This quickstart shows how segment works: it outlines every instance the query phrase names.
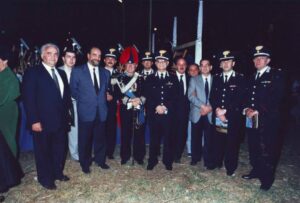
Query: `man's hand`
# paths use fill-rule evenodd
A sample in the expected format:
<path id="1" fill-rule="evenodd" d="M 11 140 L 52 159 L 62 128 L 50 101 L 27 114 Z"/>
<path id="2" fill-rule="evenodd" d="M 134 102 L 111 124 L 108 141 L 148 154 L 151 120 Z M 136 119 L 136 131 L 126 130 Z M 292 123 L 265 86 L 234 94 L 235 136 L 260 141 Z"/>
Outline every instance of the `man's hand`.
<path id="1" fill-rule="evenodd" d="M 107 101 L 111 101 L 113 98 L 113 96 L 108 93 L 107 94 Z"/>
<path id="2" fill-rule="evenodd" d="M 39 122 L 32 124 L 32 131 L 37 132 L 41 132 L 43 130 L 42 127 L 41 123 Z"/>
<path id="3" fill-rule="evenodd" d="M 139 98 L 135 98 L 131 99 L 132 106 L 133 105 L 136 109 L 141 103 L 141 102 Z"/>
<path id="4" fill-rule="evenodd" d="M 212 109 L 210 105 L 201 105 L 200 114 L 201 116 L 205 116 L 206 115 L 212 111 Z"/>
<path id="5" fill-rule="evenodd" d="M 257 114 L 258 114 L 258 111 L 254 110 L 250 108 L 249 107 L 246 111 L 246 116 L 249 118 L 251 118 Z"/>
<path id="6" fill-rule="evenodd" d="M 167 109 L 165 106 L 161 105 L 160 105 L 156 107 L 156 113 L 160 115 L 165 114 L 165 112 Z"/>
<path id="7" fill-rule="evenodd" d="M 216 116 L 223 122 L 227 121 L 227 119 L 225 115 L 226 113 L 226 109 L 222 109 L 218 107 L 217 109 L 216 107 Z"/>

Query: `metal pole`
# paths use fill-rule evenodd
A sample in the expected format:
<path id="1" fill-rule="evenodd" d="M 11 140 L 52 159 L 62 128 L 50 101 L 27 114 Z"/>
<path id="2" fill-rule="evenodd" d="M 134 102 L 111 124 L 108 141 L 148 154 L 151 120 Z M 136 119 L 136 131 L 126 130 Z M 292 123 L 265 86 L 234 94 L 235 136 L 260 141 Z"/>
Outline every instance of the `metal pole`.
<path id="1" fill-rule="evenodd" d="M 149 26 L 148 41 L 149 39 L 148 44 L 148 49 L 151 50 L 152 40 L 152 0 L 149 0 Z"/>
<path id="2" fill-rule="evenodd" d="M 173 34 L 172 49 L 174 49 L 177 45 L 177 18 L 175 15 L 173 25 Z"/>
<path id="3" fill-rule="evenodd" d="M 195 63 L 199 63 L 202 58 L 202 38 L 203 20 L 203 0 L 199 0 L 198 15 L 197 32 L 197 37 L 195 47 Z"/>

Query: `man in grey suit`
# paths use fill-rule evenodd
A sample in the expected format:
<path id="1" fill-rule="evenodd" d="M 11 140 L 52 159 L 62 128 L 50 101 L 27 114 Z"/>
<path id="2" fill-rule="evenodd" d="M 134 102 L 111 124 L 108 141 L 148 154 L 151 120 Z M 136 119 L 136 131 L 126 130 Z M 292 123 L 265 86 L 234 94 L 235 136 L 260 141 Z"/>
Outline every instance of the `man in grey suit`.
<path id="1" fill-rule="evenodd" d="M 212 143 L 211 123 L 212 125 L 212 109 L 209 102 L 209 97 L 212 81 L 212 77 L 210 73 L 212 66 L 209 60 L 203 58 L 200 62 L 200 68 L 201 74 L 190 79 L 188 91 L 188 96 L 190 103 L 190 119 L 192 123 L 192 158 L 191 165 L 195 165 L 201 160 L 201 156 L 203 156 L 204 162 L 204 166 L 208 169 L 213 169 L 212 150 L 211 141 Z M 204 145 L 202 150 L 202 138 L 204 135 Z"/>
<path id="2" fill-rule="evenodd" d="M 70 84 L 72 96 L 77 102 L 77 108 L 79 128 L 78 136 L 79 160 L 83 173 L 90 173 L 90 166 L 92 162 L 91 153 L 94 148 L 94 161 L 103 169 L 108 169 L 109 167 L 105 162 L 106 141 L 105 138 L 105 122 L 107 118 L 107 102 L 106 97 L 110 75 L 109 71 L 99 67 L 99 65 L 101 58 L 101 50 L 97 47 L 92 47 L 87 55 L 88 61 L 87 63 L 75 68 L 74 69 L 71 74 Z"/>

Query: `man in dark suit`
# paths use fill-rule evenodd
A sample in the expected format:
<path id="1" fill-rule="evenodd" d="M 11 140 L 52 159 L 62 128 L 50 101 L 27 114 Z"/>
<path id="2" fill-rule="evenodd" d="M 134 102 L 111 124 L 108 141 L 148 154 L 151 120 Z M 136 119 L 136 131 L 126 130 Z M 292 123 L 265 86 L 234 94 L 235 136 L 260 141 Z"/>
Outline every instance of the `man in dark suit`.
<path id="1" fill-rule="evenodd" d="M 235 58 L 231 51 L 224 51 L 221 55 L 220 60 L 220 66 L 223 70 L 222 74 L 217 74 L 213 79 L 212 87 L 210 97 L 210 103 L 213 109 L 213 122 L 215 126 L 215 140 L 214 144 L 215 154 L 215 163 L 217 167 L 221 168 L 224 162 L 228 177 L 229 176 L 233 176 L 238 164 L 238 160 L 240 136 L 240 130 L 242 119 L 241 111 L 243 99 L 245 93 L 244 76 L 234 71 L 233 68 L 235 64 Z"/>
<path id="2" fill-rule="evenodd" d="M 178 94 L 179 96 L 177 101 L 176 104 L 177 109 L 176 109 L 174 117 L 174 126 L 172 129 L 172 133 L 175 139 L 174 140 L 174 162 L 176 163 L 180 163 L 180 160 L 186 144 L 187 137 L 187 133 L 189 114 L 190 105 L 187 92 L 190 78 L 186 72 L 187 64 L 186 60 L 183 58 L 178 58 L 175 62 L 176 69 L 176 73 L 175 74 L 178 80 L 179 84 Z"/>
<path id="3" fill-rule="evenodd" d="M 117 110 L 118 100 L 116 92 L 116 87 L 109 82 L 109 87 L 107 95 L 107 97 L 108 113 L 106 123 L 106 128 L 105 130 L 107 143 L 106 150 L 106 154 L 107 158 L 112 159 L 114 159 L 114 154 L 116 143 L 117 132 L 116 130 L 117 116 L 116 118 Z M 113 48 L 110 48 L 104 51 L 104 62 L 105 66 L 104 68 L 109 71 L 110 75 L 110 81 L 114 78 L 118 77 L 119 73 L 115 67 L 117 60 L 118 55 L 117 50 Z"/>
<path id="4" fill-rule="evenodd" d="M 261 183 L 260 189 L 265 190 L 269 190 L 274 182 L 277 159 L 279 154 L 278 143 L 280 140 L 279 132 L 280 120 L 280 109 L 284 93 L 284 87 L 285 85 L 282 70 L 270 68 L 269 64 L 271 60 L 269 50 L 263 46 L 257 46 L 254 51 L 253 58 L 254 65 L 257 71 L 251 77 L 248 83 L 247 88 L 248 92 L 245 100 L 244 113 L 250 123 L 247 124 L 246 133 L 248 137 L 248 146 L 251 166 L 253 167 L 250 173 L 241 177 L 245 179 L 249 179 L 258 178 Z M 257 120 L 256 126 L 252 124 Z"/>
<path id="5" fill-rule="evenodd" d="M 176 76 L 170 74 L 167 69 L 169 62 L 169 58 L 165 50 L 160 50 L 155 57 L 155 64 L 157 68 L 157 72 L 146 79 L 146 91 L 147 107 L 148 119 L 150 127 L 150 149 L 147 170 L 152 170 L 157 165 L 158 161 L 158 151 L 160 144 L 161 138 L 164 137 L 163 150 L 163 162 L 167 170 L 172 170 L 173 156 L 173 149 L 172 145 L 174 137 L 171 134 L 171 130 L 172 120 L 174 117 L 174 113 L 176 110 L 176 101 L 178 97 L 179 82 Z"/>
<path id="6" fill-rule="evenodd" d="M 97 47 L 92 47 L 87 55 L 88 61 L 87 63 L 75 68 L 74 69 L 71 74 L 70 84 L 72 96 L 77 102 L 77 108 L 79 124 L 79 136 L 78 140 L 79 146 L 79 160 L 83 173 L 90 173 L 90 166 L 92 163 L 92 149 L 94 149 L 94 160 L 96 164 L 103 169 L 107 169 L 110 167 L 105 163 L 106 159 L 105 155 L 106 151 L 105 126 L 105 122 L 107 118 L 107 94 L 109 79 L 109 71 L 99 67 L 99 63 L 101 59 L 101 50 Z"/>
<path id="7" fill-rule="evenodd" d="M 213 136 L 211 124 L 212 124 L 212 108 L 209 102 L 209 97 L 213 80 L 212 76 L 210 73 L 212 69 L 212 66 L 209 60 L 203 58 L 200 62 L 200 68 L 201 74 L 191 78 L 188 90 L 188 96 L 191 103 L 190 118 L 191 122 L 192 146 L 192 158 L 191 165 L 196 165 L 200 161 L 203 155 L 204 165 L 209 169 L 213 169 L 213 155 L 212 146 Z M 204 136 L 204 142 L 202 146 L 202 139 Z"/>
<path id="8" fill-rule="evenodd" d="M 29 126 L 33 132 L 33 139 L 38 181 L 41 185 L 47 189 L 56 189 L 55 180 L 66 181 L 70 179 L 63 174 L 64 163 L 65 161 L 67 138 L 67 131 L 69 130 L 70 122 L 70 116 L 69 111 L 72 104 L 68 82 L 66 75 L 63 71 L 55 68 L 59 55 L 59 50 L 56 45 L 48 43 L 41 47 L 41 52 L 42 64 L 37 67 L 29 68 L 24 75 L 23 86 L 23 98 Z"/>

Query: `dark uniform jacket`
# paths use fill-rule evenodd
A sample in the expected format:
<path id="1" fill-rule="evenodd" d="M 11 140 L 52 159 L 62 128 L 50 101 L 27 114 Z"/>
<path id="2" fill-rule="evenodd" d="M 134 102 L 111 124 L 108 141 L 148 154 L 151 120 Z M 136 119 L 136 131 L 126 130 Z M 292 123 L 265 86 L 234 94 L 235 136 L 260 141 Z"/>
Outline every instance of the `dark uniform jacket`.
<path id="1" fill-rule="evenodd" d="M 241 123 L 242 111 L 242 105 L 243 99 L 245 95 L 245 84 L 243 75 L 238 73 L 234 71 L 229 79 L 225 85 L 224 82 L 224 78 L 223 73 L 214 76 L 210 96 L 210 103 L 213 109 L 213 122 L 215 122 L 216 114 L 215 116 L 215 111 L 217 107 L 228 110 L 225 115 L 228 121 L 228 129 L 233 128 L 240 127 Z"/>
<path id="2" fill-rule="evenodd" d="M 174 115 L 174 110 L 175 112 L 177 108 L 181 108 L 180 107 L 176 107 L 176 102 L 178 98 L 178 92 L 179 84 L 178 80 L 176 76 L 172 75 L 167 72 L 165 77 L 164 79 L 160 79 L 158 73 L 156 72 L 157 73 L 151 75 L 147 77 L 146 84 L 146 93 L 147 105 L 148 111 L 147 109 L 148 116 L 154 116 L 156 111 L 155 109 L 158 105 L 162 105 L 166 106 L 168 112 L 166 113 L 169 115 Z"/>

